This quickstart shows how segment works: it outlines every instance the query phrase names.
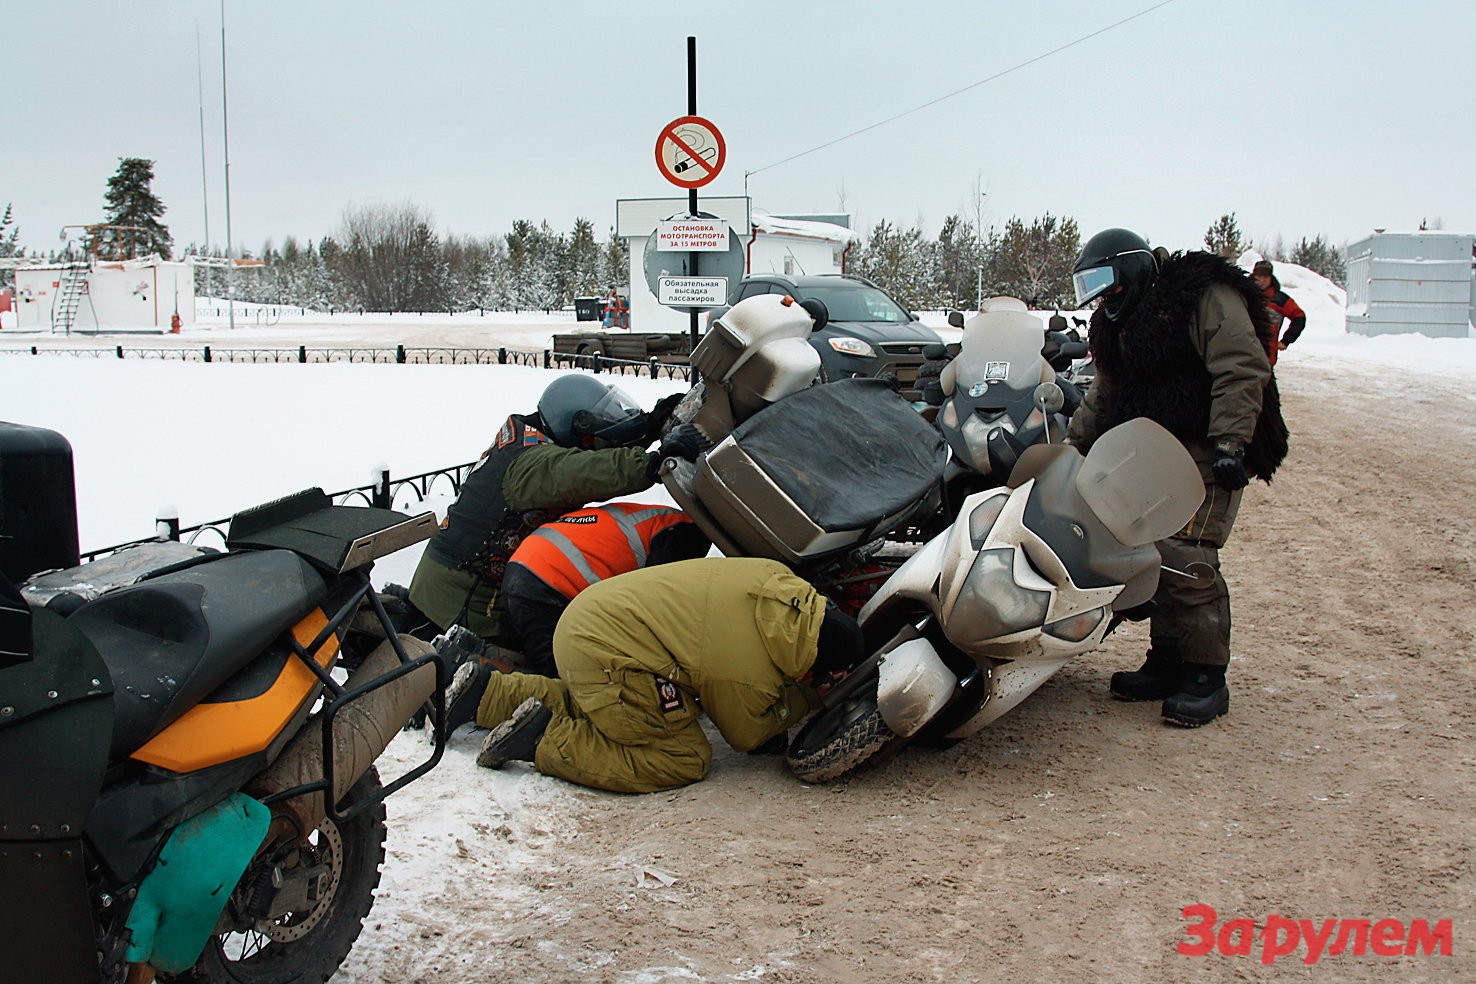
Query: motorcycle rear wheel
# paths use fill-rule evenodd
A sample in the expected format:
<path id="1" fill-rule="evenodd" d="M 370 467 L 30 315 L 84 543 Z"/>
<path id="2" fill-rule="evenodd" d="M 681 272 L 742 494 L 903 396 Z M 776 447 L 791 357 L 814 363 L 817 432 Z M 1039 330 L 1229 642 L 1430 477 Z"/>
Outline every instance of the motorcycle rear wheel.
<path id="1" fill-rule="evenodd" d="M 372 906 L 385 852 L 385 808 L 382 800 L 340 825 L 328 817 L 308 839 L 312 852 L 299 855 L 303 863 L 327 864 L 331 873 L 329 891 L 306 912 L 291 912 L 265 927 L 211 937 L 197 965 L 183 975 L 166 979 L 184 984 L 284 984 L 301 981 L 324 982 L 335 974 L 362 930 L 362 922 Z M 351 804 L 378 794 L 382 784 L 373 766 L 352 787 L 346 801 Z"/>
<path id="2" fill-rule="evenodd" d="M 877 706 L 877 680 L 874 670 L 867 674 L 868 678 L 851 684 L 839 700 L 817 712 L 801 729 L 791 744 L 787 757 L 790 769 L 802 781 L 814 783 L 830 782 L 854 771 L 900 739 L 885 723 Z"/>

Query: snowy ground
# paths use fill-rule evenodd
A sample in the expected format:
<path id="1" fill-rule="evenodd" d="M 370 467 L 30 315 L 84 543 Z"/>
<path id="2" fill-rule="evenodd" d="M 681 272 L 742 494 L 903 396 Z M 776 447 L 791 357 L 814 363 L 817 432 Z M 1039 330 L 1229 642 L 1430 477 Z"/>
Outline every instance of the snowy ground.
<path id="1" fill-rule="evenodd" d="M 509 979 L 857 981 L 1011 979 L 1195 980 L 1270 979 L 1474 979 L 1463 935 L 1475 910 L 1469 832 L 1471 684 L 1472 516 L 1449 504 L 1441 448 L 1469 460 L 1476 396 L 1476 339 L 1359 338 L 1343 335 L 1341 292 L 1281 264 L 1282 284 L 1310 314 L 1308 330 L 1277 367 L 1289 399 L 1294 451 L 1287 477 L 1250 498 L 1227 569 L 1243 599 L 1235 626 L 1253 652 L 1230 718 L 1198 734 L 1146 725 L 1152 714 L 1099 699 L 1109 671 L 1135 665 L 1143 639 L 1125 630 L 1100 662 L 1082 660 L 985 736 L 821 790 L 796 784 L 777 762 L 720 752 L 710 781 L 668 796 L 621 797 L 592 793 L 522 769 L 494 773 L 474 768 L 476 738 L 460 734 L 437 769 L 390 799 L 390 853 L 367 929 L 336 980 L 450 982 Z M 507 413 L 531 411 L 551 372 L 510 366 L 240 365 L 0 354 L 0 419 L 56 429 L 73 443 L 83 549 L 146 536 L 166 502 L 188 526 L 313 484 L 331 490 L 364 483 L 381 462 L 399 476 L 475 459 Z M 1457 918 L 1458 958 L 1353 959 L 1307 968 L 1295 956 L 1267 969 L 1253 958 L 1177 956 L 1182 905 L 1219 903 L 1224 918 Z M 187 342 L 396 344 L 435 333 L 537 349 L 572 317 L 498 314 L 454 318 L 292 319 L 228 329 L 209 322 L 184 335 Z M 381 768 L 394 775 L 425 753 L 415 734 L 393 743 Z M 619 382 L 647 407 L 682 384 L 629 378 Z M 407 580 L 414 549 L 379 563 L 379 580 Z M 1426 504 L 1404 537 L 1388 532 L 1375 555 L 1357 549 Z M 0 330 L 0 349 L 38 343 Z"/>

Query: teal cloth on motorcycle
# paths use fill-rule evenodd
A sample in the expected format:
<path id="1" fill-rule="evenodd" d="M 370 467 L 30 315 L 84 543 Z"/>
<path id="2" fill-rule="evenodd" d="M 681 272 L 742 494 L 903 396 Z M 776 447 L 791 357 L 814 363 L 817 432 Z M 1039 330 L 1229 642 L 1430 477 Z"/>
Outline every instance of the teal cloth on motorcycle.
<path id="1" fill-rule="evenodd" d="M 268 831 L 271 815 L 268 807 L 242 793 L 234 793 L 220 804 L 178 826 L 170 836 L 156 865 L 144 879 L 126 924 L 132 935 L 126 959 L 132 963 L 148 962 L 161 972 L 180 973 L 192 967 L 200 956 L 234 888 Z"/>

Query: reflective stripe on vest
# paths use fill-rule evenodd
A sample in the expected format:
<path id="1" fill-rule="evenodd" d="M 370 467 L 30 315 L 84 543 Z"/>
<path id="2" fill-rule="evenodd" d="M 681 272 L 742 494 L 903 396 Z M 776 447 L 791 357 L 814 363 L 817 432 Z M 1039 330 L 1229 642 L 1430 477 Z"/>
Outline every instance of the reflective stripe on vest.
<path id="1" fill-rule="evenodd" d="M 526 567 L 547 584 L 568 598 L 572 598 L 585 588 L 607 577 L 645 567 L 650 542 L 659 532 L 690 519 L 674 507 L 624 503 L 616 503 L 575 511 L 540 527 L 528 536 L 510 559 Z"/>

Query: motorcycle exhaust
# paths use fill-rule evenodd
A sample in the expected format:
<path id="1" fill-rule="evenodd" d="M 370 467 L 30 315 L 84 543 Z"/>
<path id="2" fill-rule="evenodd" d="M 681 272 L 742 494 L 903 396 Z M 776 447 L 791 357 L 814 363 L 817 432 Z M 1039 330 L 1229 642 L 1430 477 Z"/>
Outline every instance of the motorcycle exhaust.
<path id="1" fill-rule="evenodd" d="M 347 704 L 336 714 L 333 730 L 333 775 L 332 801 L 335 805 L 372 764 L 436 689 L 436 666 L 431 662 Z M 251 781 L 246 791 L 259 799 L 324 779 L 322 720 L 321 714 L 292 739 L 275 762 Z M 275 804 L 274 809 L 290 814 L 303 834 L 316 829 L 329 811 L 321 790 L 287 798 Z M 391 641 L 386 641 L 376 648 L 348 678 L 343 687 L 349 691 L 401 666 Z M 399 640 L 412 661 L 435 651 L 427 642 L 401 634 Z"/>

